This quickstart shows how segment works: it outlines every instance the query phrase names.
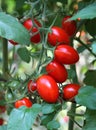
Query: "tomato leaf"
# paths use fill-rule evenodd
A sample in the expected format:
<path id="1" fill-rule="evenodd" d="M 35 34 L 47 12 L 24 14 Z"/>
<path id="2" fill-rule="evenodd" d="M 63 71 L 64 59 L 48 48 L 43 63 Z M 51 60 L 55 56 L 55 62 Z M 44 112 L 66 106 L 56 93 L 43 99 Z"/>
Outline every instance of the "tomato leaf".
<path id="1" fill-rule="evenodd" d="M 42 112 L 43 114 L 47 114 L 52 113 L 55 109 L 55 105 L 54 104 L 50 104 L 44 103 L 42 107 Z"/>
<path id="2" fill-rule="evenodd" d="M 88 85 L 96 87 L 96 70 L 88 70 L 85 74 L 84 82 L 87 86 Z"/>
<path id="3" fill-rule="evenodd" d="M 7 125 L 2 125 L 1 127 L 0 125 L 0 130 L 7 130 Z"/>
<path id="4" fill-rule="evenodd" d="M 92 47 L 92 51 L 96 54 L 96 41 L 94 41 L 91 46 Z"/>
<path id="5" fill-rule="evenodd" d="M 28 45 L 30 44 L 30 36 L 28 32 L 18 20 L 12 16 L 1 12 L 0 15 L 0 36 L 9 40 L 14 40 L 16 42 L 25 45 L 23 44 Z"/>
<path id="6" fill-rule="evenodd" d="M 86 86 L 84 87 L 83 87 L 80 89 L 78 94 L 75 98 L 77 103 L 81 105 L 88 107 L 87 108 L 96 110 L 96 88 L 95 88 L 91 86 Z"/>
<path id="7" fill-rule="evenodd" d="M 41 110 L 41 106 L 38 104 L 34 104 L 31 108 L 27 108 L 24 106 L 18 109 L 13 109 L 10 115 L 9 119 L 8 126 L 7 130 L 30 130 L 30 129 L 32 126 L 37 116 L 40 112 Z"/>
<path id="8" fill-rule="evenodd" d="M 85 117 L 86 121 L 85 125 L 82 130 L 96 130 L 96 110 L 92 110 L 88 109 L 87 110 L 85 114 Z"/>
<path id="9" fill-rule="evenodd" d="M 53 121 L 48 122 L 47 127 L 49 129 L 58 129 L 60 126 L 59 122 L 55 121 L 56 120 L 51 120 Z"/>
<path id="10" fill-rule="evenodd" d="M 71 16 L 70 20 L 75 20 L 79 18 L 84 19 L 92 19 L 96 17 L 96 2 L 93 3 L 87 6 L 81 10 L 76 13 L 78 14 L 75 14 L 72 18 Z"/>
<path id="11" fill-rule="evenodd" d="M 22 60 L 28 63 L 30 62 L 30 54 L 26 47 L 21 47 L 23 48 L 19 48 L 17 51 L 18 54 Z"/>

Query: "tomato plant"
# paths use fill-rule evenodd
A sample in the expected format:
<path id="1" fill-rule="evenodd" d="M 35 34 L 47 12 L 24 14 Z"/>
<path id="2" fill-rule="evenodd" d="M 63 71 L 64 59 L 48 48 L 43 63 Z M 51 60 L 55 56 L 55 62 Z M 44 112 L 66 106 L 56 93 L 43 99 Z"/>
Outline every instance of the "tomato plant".
<path id="1" fill-rule="evenodd" d="M 96 99 L 95 101 L 96 94 L 96 30 L 96 1 L 94 0 L 61 0 L 57 1 L 49 0 L 13 0 L 8 1 L 0 0 L 0 51 L 0 72 L 0 118 L 4 120 L 1 123 L 0 129 L 9 130 L 18 130 L 22 129 L 24 130 L 41 129 L 56 130 L 60 129 L 61 130 L 96 130 Z M 11 44 L 15 46 L 11 46 Z"/>
<path id="2" fill-rule="evenodd" d="M 17 100 L 15 103 L 15 108 L 20 108 L 18 107 L 24 106 L 28 107 L 28 108 L 32 106 L 32 103 L 29 99 L 25 97 L 26 98 L 20 99 L 22 100 Z"/>
<path id="3" fill-rule="evenodd" d="M 76 84 L 72 83 L 74 84 L 70 83 L 72 84 L 68 84 L 63 87 L 63 98 L 66 100 L 71 100 L 77 95 L 80 88 L 80 85 Z"/>
<path id="4" fill-rule="evenodd" d="M 62 28 L 55 26 L 54 25 L 51 29 L 52 32 L 48 34 L 48 40 L 49 44 L 53 45 L 51 46 L 56 46 L 58 44 L 70 44 L 70 40 L 68 35 Z"/>
<path id="5" fill-rule="evenodd" d="M 53 77 L 56 81 L 56 82 L 60 83 L 64 82 L 67 78 L 67 71 L 65 67 L 61 64 L 55 60 L 51 61 L 46 67 L 46 69 L 49 75 Z"/>
<path id="6" fill-rule="evenodd" d="M 28 20 L 25 20 L 23 24 L 26 29 L 30 31 L 31 39 L 30 39 L 32 43 L 39 43 L 41 39 L 40 36 L 41 38 L 38 28 L 41 27 L 41 23 L 35 19 L 34 18 L 34 22 L 30 19 L 26 19 Z M 33 36 L 32 37 L 32 35 L 33 35 Z"/>
<path id="7" fill-rule="evenodd" d="M 50 76 L 47 75 L 44 75 L 40 76 L 37 80 L 37 90 L 40 95 L 43 99 L 44 100 L 47 102 L 51 103 L 55 103 L 58 99 L 59 93 L 59 89 L 57 84 L 54 79 Z"/>
<path id="8" fill-rule="evenodd" d="M 68 19 L 71 18 L 71 16 L 65 16 L 62 21 L 62 27 L 64 29 L 69 36 L 73 36 L 76 31 L 77 28 L 76 21 L 67 21 Z M 66 21 L 67 21 L 67 22 Z"/>
<path id="9" fill-rule="evenodd" d="M 76 64 L 74 63 L 78 62 L 79 58 L 79 55 L 77 51 L 72 47 L 68 45 L 58 45 L 55 50 L 54 52 L 54 56 L 57 61 L 63 64 Z"/>

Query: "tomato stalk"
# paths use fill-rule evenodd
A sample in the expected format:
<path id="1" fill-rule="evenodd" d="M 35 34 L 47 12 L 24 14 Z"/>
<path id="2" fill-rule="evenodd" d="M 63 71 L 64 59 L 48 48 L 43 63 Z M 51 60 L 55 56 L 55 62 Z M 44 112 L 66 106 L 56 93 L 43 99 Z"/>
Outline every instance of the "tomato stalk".
<path id="1" fill-rule="evenodd" d="M 8 79 L 8 44 L 6 39 L 3 39 L 3 45 L 2 43 L 3 47 L 3 76 L 7 78 L 5 79 Z"/>
<path id="2" fill-rule="evenodd" d="M 70 115 L 69 123 L 68 130 L 73 130 L 74 129 L 74 125 L 75 121 L 74 123 L 76 109 L 76 103 L 72 103 L 71 106 L 71 110 L 73 114 L 74 112 L 74 115 Z M 74 78 L 72 79 L 73 81 L 73 83 L 78 83 L 77 75 L 76 71 L 76 67 L 77 66 L 73 65 L 72 64 L 71 69 L 74 70 L 75 74 Z"/>

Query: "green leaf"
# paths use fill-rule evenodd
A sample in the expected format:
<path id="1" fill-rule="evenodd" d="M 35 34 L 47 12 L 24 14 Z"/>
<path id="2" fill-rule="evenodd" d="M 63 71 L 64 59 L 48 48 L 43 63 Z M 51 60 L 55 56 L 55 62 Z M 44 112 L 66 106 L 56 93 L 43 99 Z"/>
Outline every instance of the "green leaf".
<path id="1" fill-rule="evenodd" d="M 96 87 L 96 70 L 88 70 L 85 74 L 84 82 L 87 86 L 88 85 Z"/>
<path id="2" fill-rule="evenodd" d="M 17 51 L 18 54 L 22 60 L 28 63 L 30 62 L 30 54 L 26 47 L 21 47 L 23 48 L 19 48 Z"/>
<path id="3" fill-rule="evenodd" d="M 41 118 L 41 125 L 47 125 L 49 121 L 50 122 L 54 117 L 55 115 L 54 111 L 53 113 L 47 115 L 43 115 Z"/>
<path id="4" fill-rule="evenodd" d="M 27 108 L 24 106 L 18 109 L 13 109 L 10 115 L 9 119 L 8 126 L 7 130 L 30 130 L 30 129 L 32 126 L 36 118 L 40 112 L 41 110 L 41 105 L 38 104 L 34 104 L 31 108 Z"/>
<path id="5" fill-rule="evenodd" d="M 10 15 L 6 14 L 1 12 L 0 15 L 0 36 L 9 40 L 14 40 L 14 41 L 24 45 L 25 43 L 25 45 L 29 45 L 30 43 L 30 36 L 28 32 L 18 20 Z"/>
<path id="6" fill-rule="evenodd" d="M 0 130 L 7 130 L 7 125 L 2 125 L 1 127 L 0 125 Z"/>
<path id="7" fill-rule="evenodd" d="M 67 70 L 68 72 L 68 79 L 73 79 L 75 76 L 75 71 L 73 69 L 69 69 Z"/>
<path id="8" fill-rule="evenodd" d="M 96 54 L 96 41 L 94 41 L 91 46 L 92 47 L 92 51 Z"/>
<path id="9" fill-rule="evenodd" d="M 96 130 L 96 110 L 91 110 L 87 109 L 85 116 L 86 122 L 82 130 Z"/>
<path id="10" fill-rule="evenodd" d="M 55 105 L 54 104 L 50 104 L 44 103 L 42 107 L 42 113 L 44 114 L 48 114 L 54 112 L 55 109 Z"/>
<path id="11" fill-rule="evenodd" d="M 78 94 L 75 98 L 77 103 L 81 105 L 88 107 L 87 108 L 96 110 L 96 88 L 95 88 L 91 86 L 86 86 L 84 87 L 83 87 L 80 89 Z"/>
<path id="12" fill-rule="evenodd" d="M 79 18 L 84 19 L 92 19 L 96 17 L 96 2 L 93 3 L 87 6 L 81 10 L 76 13 L 78 14 L 75 14 L 72 18 L 71 16 L 70 20 L 75 20 Z"/>
<path id="13" fill-rule="evenodd" d="M 89 20 L 87 20 L 86 24 L 85 22 L 85 27 L 88 32 L 91 36 L 95 36 L 96 34 L 96 17 L 95 19 Z M 93 30 L 93 28 L 94 28 L 94 29 Z"/>
<path id="14" fill-rule="evenodd" d="M 48 121 L 47 128 L 51 130 L 56 129 L 58 129 L 60 126 L 59 122 L 58 122 L 54 120 L 53 120 L 49 122 Z"/>

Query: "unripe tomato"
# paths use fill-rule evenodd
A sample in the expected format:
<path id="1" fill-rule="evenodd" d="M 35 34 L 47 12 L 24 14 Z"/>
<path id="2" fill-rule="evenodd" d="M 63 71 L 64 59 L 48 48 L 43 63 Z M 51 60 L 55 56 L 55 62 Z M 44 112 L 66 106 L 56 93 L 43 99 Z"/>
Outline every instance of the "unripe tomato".
<path id="1" fill-rule="evenodd" d="M 46 67 L 46 70 L 50 76 L 52 76 L 55 80 L 55 81 L 59 83 L 63 83 L 67 78 L 67 71 L 65 67 L 61 64 L 55 60 L 51 61 Z"/>
<path id="2" fill-rule="evenodd" d="M 37 80 L 37 90 L 39 94 L 43 100 L 49 103 L 55 103 L 57 101 L 59 94 L 59 90 L 58 86 L 56 82 L 51 76 L 47 75 L 44 75 L 40 76 Z"/>
<path id="3" fill-rule="evenodd" d="M 33 43 L 39 43 L 41 39 L 40 33 L 38 32 L 39 30 L 38 30 L 38 27 L 41 27 L 41 23 L 35 19 L 34 19 L 34 23 L 35 25 L 34 26 L 32 20 L 30 18 L 25 21 L 24 22 L 23 24 L 25 28 L 28 30 L 31 30 L 30 35 L 31 35 L 31 39 L 30 40 L 31 40 L 31 42 L 33 42 Z M 33 34 L 34 36 L 32 36 Z M 35 33 L 37 33 L 35 34 Z M 36 26 L 35 25 L 36 25 Z"/>
<path id="4" fill-rule="evenodd" d="M 25 97 L 26 98 L 20 99 L 22 100 L 17 100 L 15 103 L 15 108 L 20 108 L 18 107 L 24 106 L 28 107 L 28 108 L 32 106 L 32 103 L 29 99 Z"/>
<path id="5" fill-rule="evenodd" d="M 36 82 L 35 82 L 31 80 L 29 80 L 28 85 L 28 91 L 31 92 L 36 90 L 37 88 Z"/>
<path id="6" fill-rule="evenodd" d="M 59 62 L 63 64 L 69 64 L 67 65 L 74 64 L 79 60 L 79 55 L 77 51 L 72 47 L 68 45 L 58 45 L 54 52 L 54 58 Z"/>
<path id="7" fill-rule="evenodd" d="M 5 112 L 6 110 L 6 106 L 1 106 L 0 104 L 0 114 Z"/>
<path id="8" fill-rule="evenodd" d="M 4 121 L 3 118 L 0 118 L 0 125 L 3 125 Z"/>
<path id="9" fill-rule="evenodd" d="M 68 21 L 66 23 L 66 19 L 67 20 L 70 18 L 71 18 L 71 16 L 67 16 L 63 18 L 62 23 L 62 27 L 69 36 L 75 35 L 73 34 L 75 33 L 77 28 L 76 21 Z"/>
<path id="10" fill-rule="evenodd" d="M 69 44 L 70 42 L 69 36 L 68 35 L 62 28 L 55 26 L 54 26 L 51 28 L 52 32 L 50 33 L 48 33 L 48 40 L 49 44 L 51 44 L 53 46 L 57 45 L 58 43 L 61 44 Z"/>
<path id="11" fill-rule="evenodd" d="M 9 40 L 9 42 L 13 45 L 18 45 L 18 43 L 12 40 Z"/>
<path id="12" fill-rule="evenodd" d="M 66 85 L 63 89 L 63 98 L 66 100 L 71 100 L 77 95 L 80 88 L 80 85 L 72 83 L 73 84 L 70 84 Z"/>

